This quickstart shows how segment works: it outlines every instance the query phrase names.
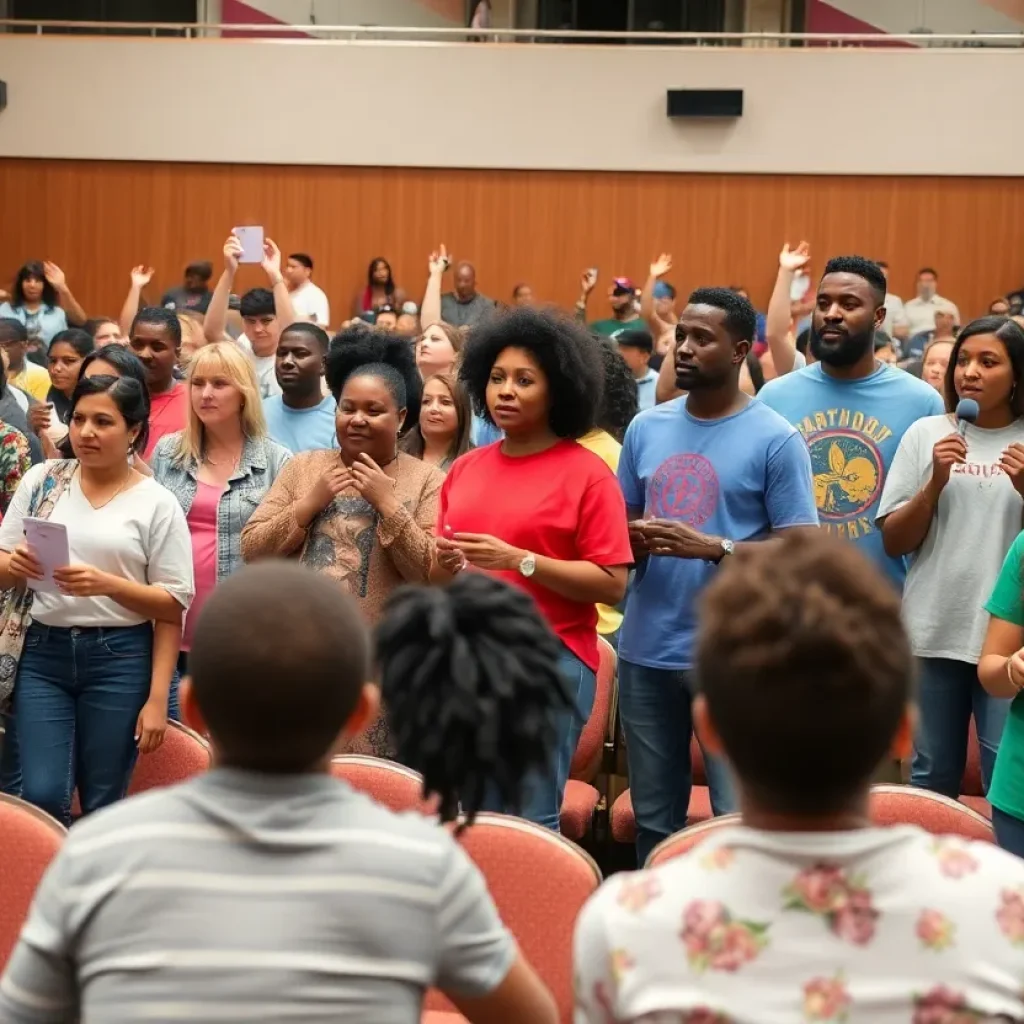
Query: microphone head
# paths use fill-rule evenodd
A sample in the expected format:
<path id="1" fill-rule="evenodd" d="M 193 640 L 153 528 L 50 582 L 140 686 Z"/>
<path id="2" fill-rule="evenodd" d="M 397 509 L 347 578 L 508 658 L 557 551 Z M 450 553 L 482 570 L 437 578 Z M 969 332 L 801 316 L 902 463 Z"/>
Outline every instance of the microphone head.
<path id="1" fill-rule="evenodd" d="M 955 414 L 957 419 L 972 424 L 976 422 L 980 411 L 978 403 L 974 399 L 964 398 L 959 401 L 956 407 Z"/>

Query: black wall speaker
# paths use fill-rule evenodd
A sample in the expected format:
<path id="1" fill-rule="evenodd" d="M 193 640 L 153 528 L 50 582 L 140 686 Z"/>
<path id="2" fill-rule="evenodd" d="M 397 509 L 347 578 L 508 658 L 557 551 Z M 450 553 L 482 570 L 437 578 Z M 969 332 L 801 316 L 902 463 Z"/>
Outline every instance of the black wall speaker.
<path id="1" fill-rule="evenodd" d="M 0 79 L 0 112 L 3 112 L 7 104 L 7 89 L 6 82 Z"/>
<path id="2" fill-rule="evenodd" d="M 733 89 L 687 89 L 683 90 L 667 90 L 667 117 L 672 118 L 737 118 L 743 115 L 743 90 Z"/>

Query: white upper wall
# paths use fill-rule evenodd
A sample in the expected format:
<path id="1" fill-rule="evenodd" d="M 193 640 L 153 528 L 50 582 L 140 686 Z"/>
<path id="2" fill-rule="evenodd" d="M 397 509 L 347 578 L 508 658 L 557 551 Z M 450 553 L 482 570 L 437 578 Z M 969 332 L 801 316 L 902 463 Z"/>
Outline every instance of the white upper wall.
<path id="1" fill-rule="evenodd" d="M 1017 123 L 1024 70 L 1021 52 L 912 50 L 675 48 L 644 46 L 469 45 L 380 42 L 351 44 L 307 41 L 149 40 L 0 35 L 0 76 L 8 82 L 8 108 L 0 117 L 0 156 L 243 163 L 764 173 L 977 175 L 1018 175 L 1024 167 L 1024 135 L 1006 128 Z M 744 88 L 746 114 L 735 123 L 672 122 L 664 114 L 667 88 Z"/>

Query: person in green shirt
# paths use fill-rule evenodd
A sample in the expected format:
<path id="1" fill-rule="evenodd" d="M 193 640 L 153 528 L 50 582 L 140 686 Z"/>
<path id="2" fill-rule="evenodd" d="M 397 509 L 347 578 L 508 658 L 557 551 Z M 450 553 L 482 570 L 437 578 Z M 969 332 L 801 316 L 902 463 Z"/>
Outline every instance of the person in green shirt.
<path id="1" fill-rule="evenodd" d="M 991 615 L 978 667 L 978 677 L 983 687 L 994 698 L 1013 698 L 999 747 L 991 784 L 987 795 L 993 809 L 993 823 L 998 844 L 1009 852 L 1024 858 L 1024 699 L 1021 695 L 1024 688 L 1024 577 L 1021 570 L 1024 557 L 1024 531 L 1010 548 L 985 609 Z"/>
<path id="2" fill-rule="evenodd" d="M 644 327 L 637 308 L 635 286 L 630 279 L 623 277 L 614 277 L 609 287 L 608 296 L 613 316 L 591 322 L 587 325 L 593 333 L 614 338 L 618 333 L 627 329 Z M 586 322 L 587 304 L 597 282 L 598 275 L 596 269 L 591 269 L 584 272 L 581 283 L 581 295 L 576 305 L 576 318 L 582 322 Z"/>

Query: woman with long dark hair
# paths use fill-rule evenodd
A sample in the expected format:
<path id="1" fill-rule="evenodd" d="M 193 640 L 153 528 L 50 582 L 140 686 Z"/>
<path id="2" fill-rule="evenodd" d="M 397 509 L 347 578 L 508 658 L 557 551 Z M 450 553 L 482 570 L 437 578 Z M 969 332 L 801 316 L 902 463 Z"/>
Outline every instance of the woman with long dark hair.
<path id="1" fill-rule="evenodd" d="M 401 450 L 444 471 L 448 470 L 455 459 L 471 449 L 472 411 L 467 394 L 461 384 L 449 374 L 438 373 L 430 376 L 424 381 L 423 394 L 418 423 L 403 436 L 399 446 Z"/>
<path id="2" fill-rule="evenodd" d="M 368 268 L 366 285 L 355 297 L 352 308 L 354 317 L 359 317 L 364 313 L 375 312 L 380 306 L 388 306 L 398 311 L 405 300 L 405 292 L 395 285 L 390 264 L 383 256 L 372 259 Z"/>
<path id="3" fill-rule="evenodd" d="M 988 694 L 977 678 L 988 616 L 984 609 L 1006 556 L 1021 527 L 1024 506 L 1024 331 L 1009 318 L 986 316 L 963 327 L 952 349 L 945 379 L 946 414 L 919 419 L 905 433 L 888 474 L 877 514 L 887 555 L 910 558 L 903 599 L 904 617 L 920 671 L 920 715 L 911 770 L 911 784 L 957 798 L 966 759 L 970 719 L 973 714 L 981 747 L 982 786 L 988 790 L 1008 708 L 1008 700 Z M 977 420 L 958 426 L 954 412 L 963 398 L 977 404 Z"/>
<path id="4" fill-rule="evenodd" d="M 594 427 L 604 388 L 601 360 L 595 357 L 594 341 L 584 327 L 555 313 L 519 308 L 477 324 L 463 351 L 460 374 L 477 412 L 504 432 L 503 441 L 469 452 L 453 464 L 442 490 L 438 523 L 436 580 L 441 583 L 468 566 L 491 573 L 528 592 L 561 642 L 560 667 L 569 684 L 576 711 L 559 716 L 555 759 L 549 772 L 533 780 L 521 802 L 523 816 L 557 831 L 564 789 L 581 728 L 593 705 L 598 664 L 597 604 L 615 605 L 624 597 L 628 564 L 632 563 L 623 496 L 615 476 L 599 457 L 576 443 Z"/>
<path id="5" fill-rule="evenodd" d="M 25 326 L 29 340 L 29 358 L 35 362 L 45 364 L 44 354 L 52 337 L 68 327 L 68 312 L 73 323 L 82 324 L 86 319 L 85 314 L 68 287 L 64 272 L 54 263 L 33 260 L 26 263 L 18 270 L 12 287 L 10 301 L 0 304 L 0 318 L 12 318 L 18 320 Z"/>
<path id="6" fill-rule="evenodd" d="M 52 442 L 57 445 L 67 437 L 71 413 L 72 396 L 77 385 L 84 360 L 94 349 L 94 341 L 87 331 L 77 328 L 71 328 L 57 333 L 51 340 L 47 355 L 51 386 L 47 397 L 50 407 L 50 422 L 47 432 Z"/>

